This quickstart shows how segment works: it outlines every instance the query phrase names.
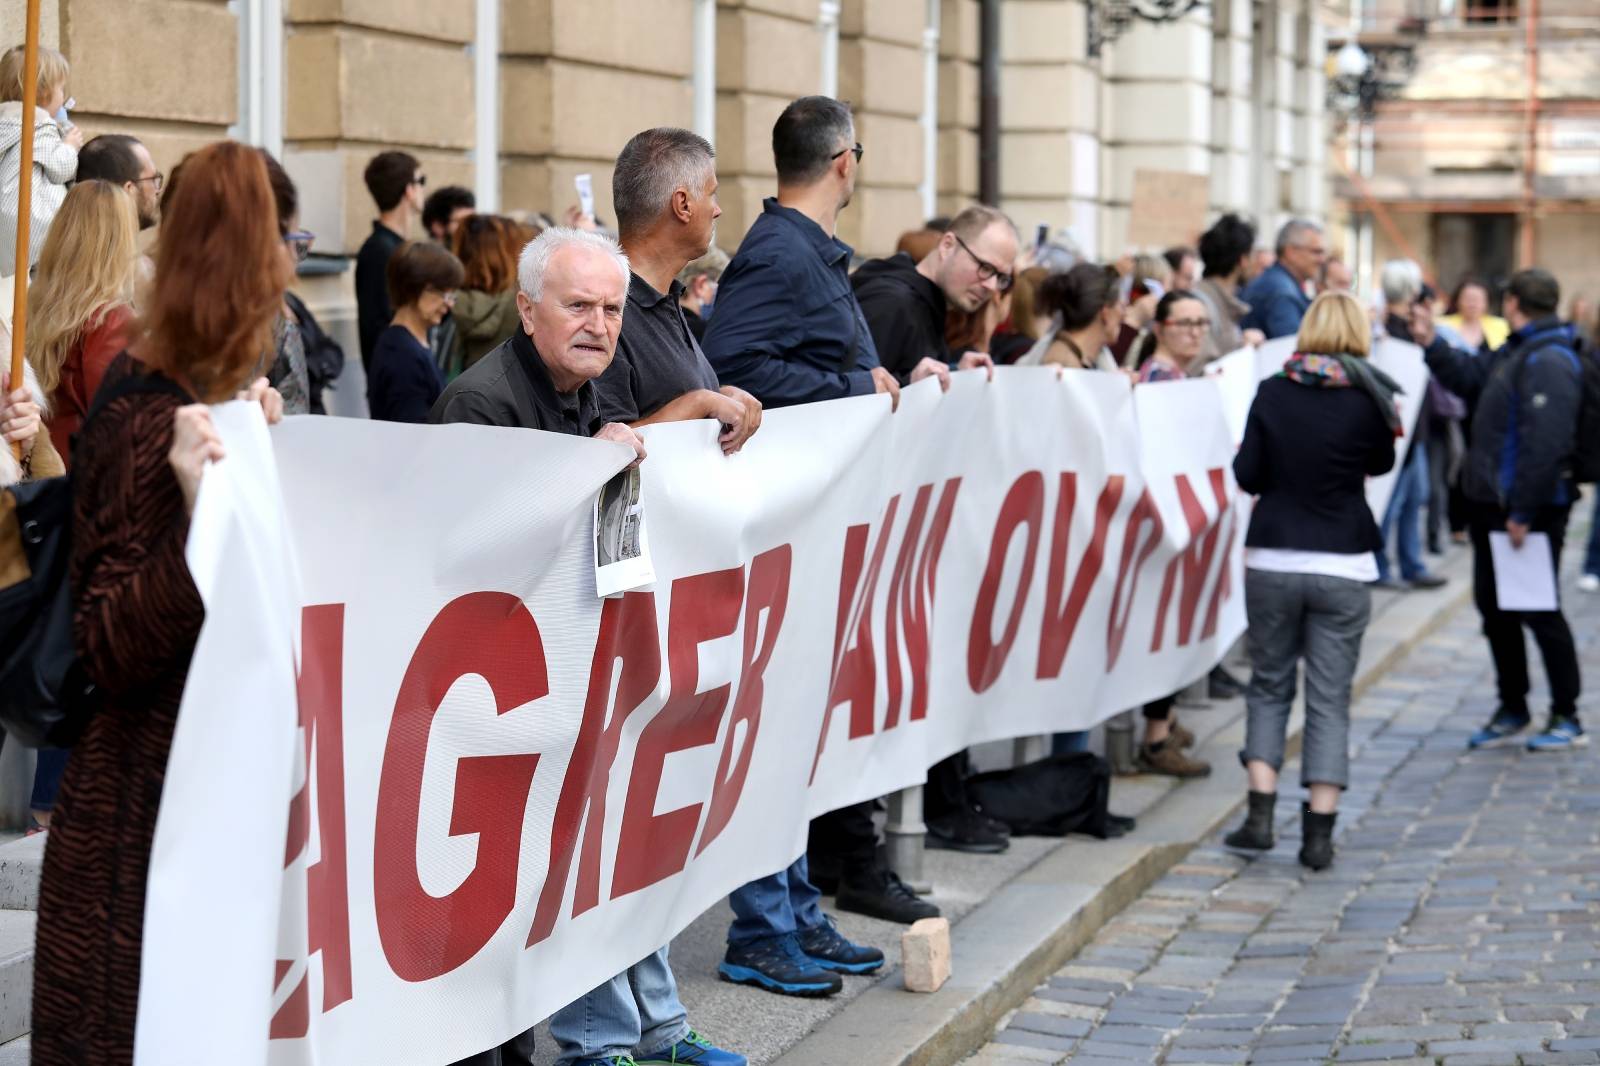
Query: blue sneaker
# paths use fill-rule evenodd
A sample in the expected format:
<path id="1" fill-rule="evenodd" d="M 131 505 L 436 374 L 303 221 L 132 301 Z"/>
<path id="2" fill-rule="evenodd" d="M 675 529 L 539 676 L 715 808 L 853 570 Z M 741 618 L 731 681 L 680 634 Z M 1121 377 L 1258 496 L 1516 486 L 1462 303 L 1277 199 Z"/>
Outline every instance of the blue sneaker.
<path id="1" fill-rule="evenodd" d="M 882 967 L 886 958 L 881 950 L 856 944 L 839 933 L 832 918 L 828 918 L 823 924 L 797 933 L 800 949 L 813 963 L 826 970 L 856 974 L 872 973 Z"/>
<path id="2" fill-rule="evenodd" d="M 694 1064 L 698 1066 L 747 1066 L 747 1059 L 743 1056 L 714 1046 L 691 1029 L 686 1036 L 675 1044 L 656 1053 L 640 1057 L 637 1061 L 637 1066 L 676 1066 L 680 1064 Z"/>
<path id="3" fill-rule="evenodd" d="M 586 1059 L 574 1064 L 574 1066 L 637 1066 L 634 1059 L 627 1055 L 610 1057 Z"/>
<path id="4" fill-rule="evenodd" d="M 719 977 L 732 983 L 753 985 L 779 994 L 807 997 L 818 997 L 831 995 L 841 990 L 843 981 L 835 974 L 824 969 L 803 953 L 793 933 L 742 943 L 730 943 L 724 960 L 718 967 Z"/>
<path id="5" fill-rule="evenodd" d="M 1552 719 L 1546 730 L 1527 741 L 1527 750 L 1531 752 L 1553 752 L 1564 751 L 1588 746 L 1589 738 L 1575 717 L 1557 717 Z"/>
<path id="6" fill-rule="evenodd" d="M 1528 727 L 1530 720 L 1526 715 L 1518 716 L 1502 710 L 1497 712 L 1489 724 L 1472 736 L 1468 742 L 1469 749 L 1475 749 L 1498 746 L 1513 740 L 1516 736 Z"/>

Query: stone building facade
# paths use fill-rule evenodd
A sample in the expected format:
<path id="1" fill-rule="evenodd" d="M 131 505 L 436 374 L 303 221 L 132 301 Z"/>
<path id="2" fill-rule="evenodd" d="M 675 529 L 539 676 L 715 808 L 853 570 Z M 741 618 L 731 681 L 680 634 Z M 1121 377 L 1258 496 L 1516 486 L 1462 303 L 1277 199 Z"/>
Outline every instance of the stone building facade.
<path id="1" fill-rule="evenodd" d="M 1336 214 L 1369 274 L 1391 256 L 1415 257 L 1446 292 L 1470 272 L 1498 286 L 1523 265 L 1539 265 L 1554 271 L 1571 297 L 1600 298 L 1600 84 L 1600 4 L 1592 0 L 1368 0 L 1349 35 L 1377 64 L 1389 89 L 1372 114 L 1333 123 L 1341 131 L 1334 146 Z"/>
<path id="2" fill-rule="evenodd" d="M 1162 25 L 1138 20 L 1092 57 L 1086 0 L 44 0 L 44 39 L 69 54 L 78 119 L 88 132 L 126 131 L 145 139 L 163 170 L 201 143 L 231 134 L 277 150 L 302 189 L 302 224 L 316 233 L 321 274 L 300 279 L 316 307 L 341 330 L 350 316 L 350 276 L 326 256 L 352 255 L 369 229 L 372 209 L 360 177 L 367 158 L 380 148 L 403 147 L 422 159 L 431 189 L 450 182 L 474 187 L 486 206 L 559 212 L 575 201 L 573 177 L 592 173 L 600 215 L 609 214 L 611 161 L 629 134 L 656 123 L 696 127 L 717 143 L 724 213 L 719 239 L 730 251 L 774 188 L 769 129 L 786 101 L 822 90 L 853 102 L 866 152 L 857 200 L 841 219 L 841 236 L 867 255 L 891 251 L 898 233 L 977 198 L 979 190 L 981 26 L 984 3 L 995 3 L 999 38 L 998 199 L 1027 235 L 1039 224 L 1069 228 L 1086 252 L 1111 257 L 1127 251 L 1132 178 L 1139 168 L 1209 175 L 1209 207 L 1244 211 L 1269 231 L 1290 215 L 1321 216 L 1327 201 L 1322 113 L 1326 26 L 1322 0 L 1214 0 Z M 0 32 L 20 41 L 23 0 L 0 0 Z"/>

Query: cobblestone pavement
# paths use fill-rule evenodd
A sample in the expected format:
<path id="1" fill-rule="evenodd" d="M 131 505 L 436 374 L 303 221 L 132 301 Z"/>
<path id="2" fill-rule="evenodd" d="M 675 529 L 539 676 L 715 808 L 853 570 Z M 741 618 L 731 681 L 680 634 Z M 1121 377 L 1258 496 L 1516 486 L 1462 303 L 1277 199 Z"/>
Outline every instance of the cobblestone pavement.
<path id="1" fill-rule="evenodd" d="M 1353 710 L 1353 781 L 1342 805 L 1334 866 L 1312 874 L 1297 864 L 1300 791 L 1293 766 L 1283 777 L 1276 850 L 1254 860 L 1233 856 L 1210 838 L 1107 926 L 1074 960 L 1037 991 L 969 1062 L 974 1066 L 1047 1062 L 1092 1066 L 1147 1064 L 1310 1064 L 1374 1062 L 1486 1066 L 1600 1062 L 1600 747 L 1553 755 L 1513 748 L 1466 753 L 1465 740 L 1495 709 L 1493 677 L 1473 609 L 1468 605 L 1411 654 Z M 1600 597 L 1571 592 L 1565 596 L 1591 686 L 1600 680 Z M 1591 729 L 1600 723 L 1600 700 L 1584 700 Z M 1542 724 L 1543 693 L 1535 693 L 1536 719 Z"/>

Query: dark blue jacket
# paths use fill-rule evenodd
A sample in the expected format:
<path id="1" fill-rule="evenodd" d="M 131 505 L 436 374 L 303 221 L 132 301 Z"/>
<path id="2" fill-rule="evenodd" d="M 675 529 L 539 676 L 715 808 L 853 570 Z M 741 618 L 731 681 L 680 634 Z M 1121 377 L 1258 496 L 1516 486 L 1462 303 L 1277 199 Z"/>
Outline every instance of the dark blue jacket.
<path id="1" fill-rule="evenodd" d="M 1437 337 L 1426 351 L 1427 364 L 1441 383 L 1475 407 L 1463 489 L 1469 499 L 1496 504 L 1518 521 L 1531 524 L 1537 508 L 1572 503 L 1577 493 L 1570 474 L 1582 394 L 1581 364 L 1574 352 L 1575 336 L 1571 327 L 1553 316 L 1528 324 L 1513 333 L 1504 347 L 1489 356 L 1475 356 L 1453 349 Z"/>
<path id="2" fill-rule="evenodd" d="M 715 307 L 701 345 L 721 384 L 742 387 L 770 408 L 875 392 L 870 370 L 880 365 L 873 338 L 851 288 L 848 271 L 852 250 L 800 212 L 769 198 L 719 282 Z"/>
<path id="3" fill-rule="evenodd" d="M 1251 308 L 1239 324 L 1241 329 L 1260 329 L 1269 340 L 1297 334 L 1302 320 L 1311 303 L 1303 288 L 1282 264 L 1276 262 L 1253 280 L 1239 296 Z"/>

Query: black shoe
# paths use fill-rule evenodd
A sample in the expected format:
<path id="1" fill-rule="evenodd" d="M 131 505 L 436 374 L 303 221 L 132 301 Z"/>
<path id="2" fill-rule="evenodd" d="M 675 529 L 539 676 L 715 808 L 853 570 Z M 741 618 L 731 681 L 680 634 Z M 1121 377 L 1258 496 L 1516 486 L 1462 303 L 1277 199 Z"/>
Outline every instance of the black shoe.
<path id="1" fill-rule="evenodd" d="M 1248 808 L 1245 821 L 1238 829 L 1226 835 L 1223 842 L 1229 848 L 1263 851 L 1273 848 L 1275 841 L 1273 834 L 1273 815 L 1277 794 L 1248 791 Z"/>
<path id="2" fill-rule="evenodd" d="M 885 869 L 875 869 L 863 875 L 852 877 L 841 882 L 836 899 L 836 905 L 839 910 L 862 914 L 902 924 L 910 924 L 921 919 L 941 916 L 938 907 L 917 897 L 898 875 Z"/>
<path id="3" fill-rule="evenodd" d="M 1211 672 L 1208 679 L 1208 698 L 1214 700 L 1227 700 L 1237 698 L 1245 693 L 1245 685 L 1219 664 Z"/>
<path id="4" fill-rule="evenodd" d="M 1132 816 L 1123 816 L 1108 812 L 1105 819 L 1106 831 L 1106 839 L 1113 839 L 1121 837 L 1131 832 L 1137 828 L 1137 819 Z"/>
<path id="5" fill-rule="evenodd" d="M 885 961 L 884 953 L 878 949 L 854 943 L 838 932 L 832 918 L 826 918 L 824 924 L 800 931 L 797 935 L 800 949 L 810 960 L 823 969 L 843 973 L 860 974 L 871 973 L 882 967 Z"/>
<path id="6" fill-rule="evenodd" d="M 1407 583 L 1411 588 L 1427 590 L 1442 587 L 1448 583 L 1448 578 L 1438 575 L 1425 573 L 1414 578 L 1408 579 Z"/>
<path id="7" fill-rule="evenodd" d="M 1332 837 L 1337 813 L 1315 813 L 1307 807 L 1302 812 L 1302 844 L 1299 854 L 1299 863 L 1313 870 L 1320 871 L 1331 865 L 1334 855 Z"/>
<path id="8" fill-rule="evenodd" d="M 976 812 L 981 820 L 989 829 L 994 834 L 1008 841 L 1012 834 L 1009 824 L 1001 820 L 989 816 L 980 811 Z"/>
<path id="9" fill-rule="evenodd" d="M 955 814 L 926 820 L 926 847 L 982 854 L 999 854 L 1009 848 L 1009 835 L 1002 835 L 994 831 L 987 818 L 973 811 L 962 811 Z"/>

